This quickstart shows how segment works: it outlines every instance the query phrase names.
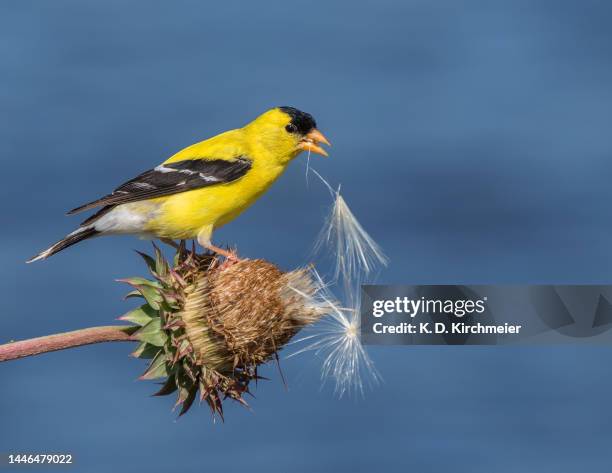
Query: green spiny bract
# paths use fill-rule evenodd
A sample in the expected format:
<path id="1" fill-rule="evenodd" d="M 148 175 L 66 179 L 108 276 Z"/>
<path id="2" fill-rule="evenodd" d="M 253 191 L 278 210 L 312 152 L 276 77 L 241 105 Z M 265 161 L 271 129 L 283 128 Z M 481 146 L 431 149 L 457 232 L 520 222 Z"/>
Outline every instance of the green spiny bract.
<path id="1" fill-rule="evenodd" d="M 314 300 L 318 289 L 306 269 L 284 273 L 272 264 L 262 260 L 244 260 L 231 264 L 220 265 L 216 257 L 187 250 L 184 241 L 180 244 L 171 267 L 156 246 L 154 257 L 141 253 L 154 279 L 132 278 L 121 280 L 135 288 L 127 297 L 143 297 L 146 303 L 119 318 L 141 327 L 132 335 L 140 341 L 132 356 L 151 360 L 147 369 L 140 379 L 166 379 L 156 395 L 167 395 L 177 391 L 176 406 L 181 406 L 180 416 L 187 412 L 197 397 L 208 404 L 213 414 L 223 418 L 222 400 L 228 397 L 246 406 L 243 395 L 249 392 L 249 382 L 258 379 L 257 367 L 277 356 L 278 352 L 302 327 L 314 323 L 327 312 L 327 308 Z"/>

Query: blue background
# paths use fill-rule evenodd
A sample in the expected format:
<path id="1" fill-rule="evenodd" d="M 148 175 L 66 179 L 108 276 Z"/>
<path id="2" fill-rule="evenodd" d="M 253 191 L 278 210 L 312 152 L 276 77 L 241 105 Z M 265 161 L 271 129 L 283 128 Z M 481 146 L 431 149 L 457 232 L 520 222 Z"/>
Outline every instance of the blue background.
<path id="1" fill-rule="evenodd" d="M 108 323 L 134 303 L 120 300 L 126 289 L 113 279 L 143 273 L 143 265 L 131 249 L 149 249 L 149 244 L 126 236 L 83 243 L 43 263 L 24 265 L 25 259 L 74 228 L 79 219 L 63 217 L 66 210 L 98 196 L 192 142 L 241 125 L 273 105 L 292 105 L 312 113 L 334 145 L 328 161 L 314 156 L 311 163 L 333 183 L 342 182 L 347 202 L 392 259 L 379 283 L 609 283 L 612 260 L 610 202 L 612 95 L 612 7 L 604 1 L 402 1 L 270 2 L 19 1 L 0 6 L 0 158 L 2 162 L 0 264 L 1 299 L 0 338 L 4 341 Z M 274 366 L 264 372 L 274 380 L 258 385 L 252 412 L 227 404 L 226 423 L 213 425 L 204 406 L 175 422 L 171 399 L 150 398 L 154 384 L 135 381 L 145 365 L 128 357 L 130 345 L 105 344 L 0 365 L 0 451 L 57 451 L 74 453 L 80 471 L 232 471 L 313 471 L 524 472 L 609 471 L 612 435 L 610 350 L 605 348 L 504 348 L 378 347 L 370 352 L 386 382 L 363 400 L 335 399 L 329 386 L 320 390 L 317 359 L 310 354 L 282 363 L 290 388 L 285 390 Z M 310 262 L 310 251 L 330 198 L 315 180 L 306 188 L 303 156 L 251 210 L 217 234 L 217 242 L 237 244 L 242 255 L 267 258 L 288 269 Z"/>

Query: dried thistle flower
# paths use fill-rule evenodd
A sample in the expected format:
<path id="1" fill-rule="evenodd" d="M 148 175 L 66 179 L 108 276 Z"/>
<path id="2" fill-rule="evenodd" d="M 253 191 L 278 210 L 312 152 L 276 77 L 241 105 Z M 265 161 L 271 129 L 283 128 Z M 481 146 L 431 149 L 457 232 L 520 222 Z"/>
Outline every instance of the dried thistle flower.
<path id="1" fill-rule="evenodd" d="M 222 400 L 228 397 L 246 405 L 243 395 L 248 392 L 250 381 L 258 379 L 257 366 L 276 357 L 278 352 L 300 329 L 317 321 L 330 310 L 327 305 L 311 303 L 318 288 L 307 270 L 303 269 L 285 273 L 272 264 L 262 260 L 244 260 L 228 266 L 219 265 L 217 259 L 210 255 L 200 255 L 186 249 L 183 242 L 177 251 L 173 269 L 155 246 L 155 258 L 142 254 L 154 279 L 133 278 L 124 280 L 136 289 L 127 296 L 142 296 L 147 303 L 120 318 L 142 327 L 133 335 L 141 341 L 133 356 L 152 360 L 141 379 L 166 378 L 157 395 L 166 395 L 178 391 L 177 406 L 181 405 L 180 416 L 190 408 L 197 396 L 208 404 L 213 414 L 223 417 Z"/>

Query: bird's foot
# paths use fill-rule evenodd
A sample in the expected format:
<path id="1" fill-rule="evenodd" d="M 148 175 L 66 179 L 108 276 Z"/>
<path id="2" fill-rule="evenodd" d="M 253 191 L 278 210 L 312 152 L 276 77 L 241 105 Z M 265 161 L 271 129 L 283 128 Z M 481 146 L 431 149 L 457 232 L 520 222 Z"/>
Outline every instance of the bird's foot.
<path id="1" fill-rule="evenodd" d="M 211 244 L 206 244 L 205 248 L 215 253 L 224 257 L 226 261 L 222 264 L 221 269 L 223 269 L 236 263 L 241 261 L 237 254 L 236 250 L 226 250 Z"/>
<path id="2" fill-rule="evenodd" d="M 230 259 L 226 258 L 224 262 L 219 266 L 219 270 L 225 270 L 243 260 L 239 259 Z"/>

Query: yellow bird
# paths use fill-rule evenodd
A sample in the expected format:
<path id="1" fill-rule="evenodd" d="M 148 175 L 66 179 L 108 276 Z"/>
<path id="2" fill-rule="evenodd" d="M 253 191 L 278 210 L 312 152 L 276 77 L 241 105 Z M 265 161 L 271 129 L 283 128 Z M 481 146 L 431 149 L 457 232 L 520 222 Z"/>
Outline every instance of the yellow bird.
<path id="1" fill-rule="evenodd" d="M 321 132 L 317 130 L 314 118 L 309 114 L 290 107 L 278 107 L 267 111 L 242 128 L 228 131 L 183 149 L 158 166 L 141 174 L 118 187 L 110 194 L 67 212 L 71 214 L 99 207 L 98 211 L 83 222 L 75 231 L 29 260 L 31 262 L 46 258 L 85 239 L 105 235 L 132 234 L 147 238 L 156 237 L 167 241 L 177 239 L 196 239 L 204 247 L 230 259 L 237 259 L 236 255 L 211 244 L 213 231 L 237 217 L 269 188 L 298 154 L 307 151 L 327 156 L 320 143 L 331 145 Z"/>

